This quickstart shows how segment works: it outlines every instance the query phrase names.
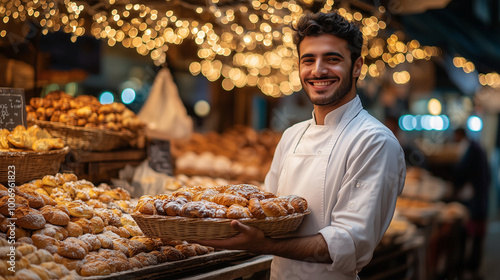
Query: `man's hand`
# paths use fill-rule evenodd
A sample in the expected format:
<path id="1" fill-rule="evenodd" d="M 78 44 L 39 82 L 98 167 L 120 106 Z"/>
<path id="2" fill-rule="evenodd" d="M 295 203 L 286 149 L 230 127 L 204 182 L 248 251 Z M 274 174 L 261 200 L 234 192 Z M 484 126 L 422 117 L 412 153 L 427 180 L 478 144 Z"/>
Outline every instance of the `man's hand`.
<path id="1" fill-rule="evenodd" d="M 233 237 L 227 239 L 219 240 L 202 240 L 192 241 L 195 243 L 221 249 L 238 250 L 245 250 L 249 252 L 256 253 L 266 253 L 266 245 L 270 243 L 270 239 L 266 238 L 263 232 L 257 228 L 250 226 L 245 225 L 237 220 L 232 220 L 230 226 L 241 233 Z"/>

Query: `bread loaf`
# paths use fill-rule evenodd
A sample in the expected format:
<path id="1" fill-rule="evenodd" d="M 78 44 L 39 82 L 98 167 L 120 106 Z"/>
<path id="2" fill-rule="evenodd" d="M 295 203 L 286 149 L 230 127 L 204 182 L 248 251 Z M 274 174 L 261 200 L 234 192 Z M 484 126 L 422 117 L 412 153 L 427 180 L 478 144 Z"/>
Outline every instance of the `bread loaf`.
<path id="1" fill-rule="evenodd" d="M 52 224 L 57 225 L 65 226 L 69 223 L 70 219 L 69 215 L 65 212 L 59 208 L 58 208 L 54 206 L 49 205 L 45 206 L 40 209 L 40 213 L 42 214 L 46 221 Z"/>
<path id="2" fill-rule="evenodd" d="M 34 230 L 38 229 L 43 228 L 46 222 L 43 216 L 39 211 L 28 206 L 19 206 L 14 212 L 14 216 L 12 217 L 16 219 L 16 224 L 23 228 L 28 229 Z"/>

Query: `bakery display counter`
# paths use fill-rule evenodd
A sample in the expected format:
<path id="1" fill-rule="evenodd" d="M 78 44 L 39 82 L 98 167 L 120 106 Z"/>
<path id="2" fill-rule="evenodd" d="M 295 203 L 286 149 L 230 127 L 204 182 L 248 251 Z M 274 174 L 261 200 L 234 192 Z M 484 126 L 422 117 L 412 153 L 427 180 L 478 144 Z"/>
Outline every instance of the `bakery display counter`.
<path id="1" fill-rule="evenodd" d="M 127 271 L 119 272 L 104 276 L 97 276 L 83 277 L 84 280 L 109 280 L 146 279 L 150 280 L 157 279 L 219 279 L 232 279 L 254 273 L 260 271 L 264 271 L 270 267 L 271 256 L 257 256 L 240 251 L 226 250 L 210 252 L 209 254 L 191 257 L 187 259 L 160 264 Z"/>

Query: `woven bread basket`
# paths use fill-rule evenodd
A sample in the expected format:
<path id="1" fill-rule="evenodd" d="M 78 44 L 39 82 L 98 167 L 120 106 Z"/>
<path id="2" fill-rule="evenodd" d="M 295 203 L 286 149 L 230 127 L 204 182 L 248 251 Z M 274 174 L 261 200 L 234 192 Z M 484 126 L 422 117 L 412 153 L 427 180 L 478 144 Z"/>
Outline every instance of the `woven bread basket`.
<path id="1" fill-rule="evenodd" d="M 231 219 L 208 218 L 191 218 L 175 216 L 148 215 L 133 213 L 132 216 L 145 235 L 150 237 L 159 238 L 165 238 L 185 240 L 225 239 L 236 235 L 239 233 L 230 227 Z M 302 221 L 304 216 L 310 213 L 309 209 L 305 213 L 297 213 L 285 216 L 277 217 L 270 217 L 263 219 L 238 219 L 244 224 L 256 227 L 262 230 L 267 237 L 278 237 L 294 231 L 298 228 Z"/>
<path id="2" fill-rule="evenodd" d="M 54 175 L 59 171 L 61 163 L 64 161 L 66 155 L 69 151 L 69 147 L 65 147 L 62 149 L 58 149 L 45 152 L 38 152 L 26 150 L 12 151 L 0 151 L 0 183 L 7 185 L 10 182 L 14 181 L 18 185 L 37 179 L 41 179 L 44 175 Z"/>
<path id="3" fill-rule="evenodd" d="M 67 125 L 55 122 L 34 120 L 29 121 L 29 125 L 36 125 L 47 130 L 51 135 L 53 137 L 61 138 L 71 149 L 91 151 L 97 151 L 101 152 L 115 150 L 129 146 L 129 141 L 134 137 L 129 133 L 119 132 L 95 128 L 87 128 Z"/>

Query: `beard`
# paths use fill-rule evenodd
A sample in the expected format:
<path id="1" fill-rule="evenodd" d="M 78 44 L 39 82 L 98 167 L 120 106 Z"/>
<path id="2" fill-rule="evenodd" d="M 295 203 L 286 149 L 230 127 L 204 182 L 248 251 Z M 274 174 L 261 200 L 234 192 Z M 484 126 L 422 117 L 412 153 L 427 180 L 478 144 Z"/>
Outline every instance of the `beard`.
<path id="1" fill-rule="evenodd" d="M 342 81 L 337 89 L 329 96 L 320 96 L 313 99 L 309 93 L 304 85 L 304 82 L 301 81 L 303 87 L 306 94 L 310 100 L 312 104 L 320 106 L 334 104 L 340 100 L 349 93 L 353 85 L 352 68 L 351 70 L 346 78 Z M 320 94 L 326 91 L 318 91 Z"/>

